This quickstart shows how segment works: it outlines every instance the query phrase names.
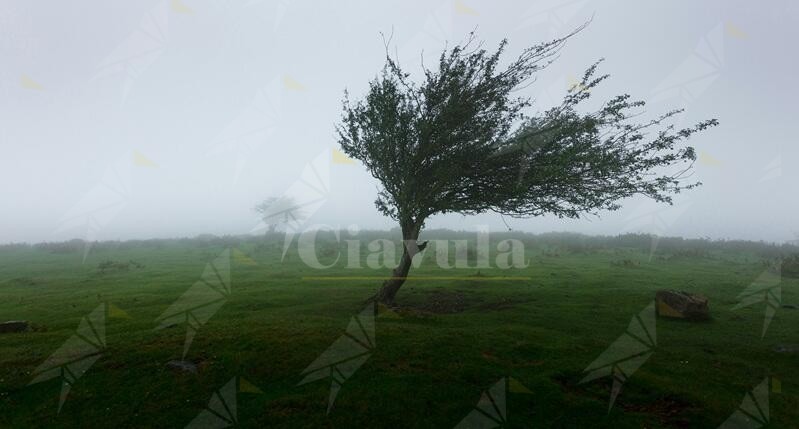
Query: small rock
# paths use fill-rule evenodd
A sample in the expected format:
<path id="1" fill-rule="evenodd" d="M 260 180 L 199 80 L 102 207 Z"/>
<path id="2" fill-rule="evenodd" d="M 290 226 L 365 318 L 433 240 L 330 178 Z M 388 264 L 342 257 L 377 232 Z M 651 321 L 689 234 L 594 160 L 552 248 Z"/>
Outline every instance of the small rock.
<path id="1" fill-rule="evenodd" d="M 25 332 L 29 330 L 29 325 L 27 321 L 9 321 L 0 323 L 0 333 L 8 333 Z"/>
<path id="2" fill-rule="evenodd" d="M 704 296 L 681 291 L 671 290 L 660 290 L 656 292 L 656 311 L 658 316 L 672 318 L 676 318 L 690 320 L 705 320 L 709 318 L 709 314 L 708 299 Z"/>
<path id="3" fill-rule="evenodd" d="M 799 309 L 799 306 L 791 304 L 784 304 L 783 303 L 782 308 L 789 309 Z"/>
<path id="4" fill-rule="evenodd" d="M 774 347 L 774 351 L 778 353 L 795 353 L 799 352 L 799 346 L 794 345 L 790 345 L 780 344 Z"/>
<path id="5" fill-rule="evenodd" d="M 165 365 L 170 369 L 175 371 L 196 374 L 197 372 L 197 366 L 193 363 L 188 361 L 176 360 L 172 360 Z"/>

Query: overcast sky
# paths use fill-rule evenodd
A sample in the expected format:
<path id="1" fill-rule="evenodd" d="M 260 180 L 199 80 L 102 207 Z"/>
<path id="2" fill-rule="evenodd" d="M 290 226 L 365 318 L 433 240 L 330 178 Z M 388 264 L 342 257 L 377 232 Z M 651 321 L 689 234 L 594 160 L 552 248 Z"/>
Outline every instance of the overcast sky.
<path id="1" fill-rule="evenodd" d="M 474 27 L 490 47 L 507 36 L 510 56 L 527 46 L 566 33 L 593 16 L 593 23 L 566 46 L 558 62 L 540 75 L 528 92 L 542 110 L 556 102 L 589 64 L 604 56 L 602 71 L 613 75 L 594 95 L 601 98 L 626 93 L 648 101 L 649 113 L 683 106 L 682 126 L 715 116 L 722 125 L 690 141 L 699 154 L 695 176 L 704 186 L 676 198 L 674 207 L 654 205 L 642 199 L 629 199 L 621 210 L 585 219 L 564 221 L 556 218 L 504 219 L 513 229 L 538 232 L 569 230 L 595 234 L 642 232 L 691 237 L 739 238 L 782 242 L 799 238 L 795 75 L 798 68 L 799 3 L 792 1 L 542 1 L 248 1 L 174 0 L 40 2 L 4 0 L 0 5 L 0 242 L 65 240 L 70 238 L 117 239 L 248 233 L 258 222 L 251 208 L 264 197 L 288 194 L 308 202 L 309 224 L 386 228 L 395 226 L 373 208 L 377 184 L 361 165 L 336 156 L 335 128 L 344 88 L 359 97 L 383 63 L 384 50 L 380 32 L 393 33 L 392 47 L 408 71 L 418 72 L 422 54 L 431 63 L 447 41 L 458 41 Z M 438 216 L 427 227 L 507 229 L 498 214 Z"/>

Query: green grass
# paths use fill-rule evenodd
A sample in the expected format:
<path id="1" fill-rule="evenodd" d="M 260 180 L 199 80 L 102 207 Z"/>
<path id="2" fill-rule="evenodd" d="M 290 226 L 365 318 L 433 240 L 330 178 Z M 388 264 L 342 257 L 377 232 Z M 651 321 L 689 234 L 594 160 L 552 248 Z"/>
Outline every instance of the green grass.
<path id="1" fill-rule="evenodd" d="M 299 385 L 302 371 L 345 332 L 350 319 L 362 310 L 380 282 L 373 280 L 306 279 L 321 276 L 387 276 L 390 270 L 346 269 L 344 260 L 324 271 L 305 267 L 293 248 L 282 263 L 280 244 L 251 239 L 155 241 L 96 245 L 83 264 L 81 246 L 10 246 L 0 249 L 0 320 L 29 320 L 35 329 L 27 333 L 0 334 L 0 427 L 183 427 L 208 406 L 212 394 L 234 377 L 242 377 L 263 392 L 237 394 L 237 424 L 245 427 L 454 427 L 475 407 L 483 392 L 505 376 L 521 382 L 531 393 L 509 392 L 506 397 L 507 427 L 717 427 L 740 406 L 744 396 L 767 377 L 781 381 L 781 390 L 769 394 L 771 427 L 799 427 L 799 309 L 779 308 L 763 338 L 765 302 L 733 311 L 738 295 L 764 271 L 764 258 L 772 256 L 774 247 L 728 243 L 697 249 L 696 242 L 663 242 L 663 247 L 650 262 L 647 241 L 627 247 L 622 240 L 578 240 L 523 236 L 530 264 L 528 268 L 508 270 L 438 269 L 431 251 L 399 293 L 396 317 L 384 312 L 376 320 L 376 345 L 367 361 L 343 384 L 331 412 L 326 414 L 330 379 Z M 649 359 L 629 377 L 613 408 L 608 412 L 611 382 L 608 377 L 580 385 L 586 367 L 626 331 L 632 317 L 642 311 L 662 287 L 706 294 L 711 302 L 712 320 L 703 324 L 657 319 L 657 346 Z M 186 325 L 156 331 L 158 317 L 199 279 L 206 265 L 226 248 L 237 249 L 231 264 L 231 293 L 222 307 L 198 330 L 186 359 L 201 364 L 197 375 L 177 374 L 164 366 L 182 355 Z M 34 370 L 75 332 L 82 318 L 103 303 L 110 303 L 130 316 L 106 319 L 106 347 L 97 361 L 74 384 L 59 414 L 59 379 L 30 385 Z M 799 304 L 799 280 L 784 277 L 781 286 L 783 304 Z M 339 247 L 329 241 L 320 252 L 322 262 L 332 261 Z M 99 268 L 107 260 L 125 263 L 132 260 L 143 266 Z M 440 301 L 449 313 L 432 313 L 430 303 Z M 794 352 L 775 352 L 776 346 L 795 346 Z M 529 278 L 496 280 L 497 275 Z"/>

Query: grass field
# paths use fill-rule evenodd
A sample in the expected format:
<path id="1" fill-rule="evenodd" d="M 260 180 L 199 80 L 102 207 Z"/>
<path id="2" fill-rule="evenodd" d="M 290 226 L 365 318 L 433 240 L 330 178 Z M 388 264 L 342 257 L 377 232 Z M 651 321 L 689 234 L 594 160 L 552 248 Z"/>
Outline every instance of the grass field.
<path id="1" fill-rule="evenodd" d="M 30 332 L 0 334 L 0 427 L 183 427 L 193 422 L 203 427 L 222 427 L 225 417 L 243 427 L 453 427 L 493 416 L 507 427 L 717 427 L 740 408 L 747 394 L 767 410 L 770 427 L 799 427 L 799 309 L 799 280 L 784 274 L 778 284 L 781 300 L 764 334 L 766 300 L 735 310 L 739 294 L 760 277 L 774 259 L 798 249 L 754 243 L 663 239 L 651 259 L 649 236 L 598 238 L 559 234 L 520 235 L 530 266 L 512 270 L 436 267 L 431 249 L 398 295 L 399 309 L 380 308 L 374 323 L 374 339 L 369 338 L 368 299 L 388 269 L 346 269 L 346 246 L 326 237 L 317 251 L 325 264 L 342 255 L 335 267 L 321 270 L 306 267 L 292 248 L 281 263 L 282 242 L 274 238 L 206 238 L 96 244 L 83 263 L 83 245 L 77 242 L 34 246 L 20 245 L 0 248 L 0 320 L 29 320 Z M 655 343 L 638 369 L 630 373 L 609 412 L 612 376 L 581 383 L 587 367 L 624 334 L 637 314 Z M 218 273 L 226 248 L 230 256 L 229 293 L 210 311 L 195 316 L 196 333 L 184 359 L 198 365 L 196 374 L 169 369 L 166 362 L 182 359 L 188 324 L 163 324 L 157 319 L 181 298 L 201 307 L 208 296 L 191 289 L 212 261 Z M 661 287 L 705 294 L 710 300 L 712 320 L 701 323 L 662 319 L 648 325 L 646 309 Z M 361 366 L 343 364 L 333 372 L 343 383 L 328 414 L 331 377 L 303 384 L 304 370 L 343 335 L 360 330 L 368 333 L 342 353 L 356 355 Z M 64 346 L 68 357 L 84 361 L 68 368 L 71 387 L 59 413 L 62 374 L 32 385 L 37 368 L 78 332 L 77 341 L 94 341 L 86 333 L 103 334 L 105 338 L 92 348 Z M 471 234 L 433 231 L 427 237 L 474 239 Z M 364 267 L 368 240 L 390 233 L 362 233 Z M 79 328 L 82 318 L 91 318 L 90 328 Z M 496 234 L 493 241 L 510 235 Z"/>

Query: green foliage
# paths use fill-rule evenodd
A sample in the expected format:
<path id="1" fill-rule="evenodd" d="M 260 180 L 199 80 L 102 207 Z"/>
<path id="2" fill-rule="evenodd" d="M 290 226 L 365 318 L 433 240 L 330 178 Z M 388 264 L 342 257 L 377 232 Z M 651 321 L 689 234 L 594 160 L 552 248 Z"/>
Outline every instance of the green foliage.
<path id="1" fill-rule="evenodd" d="M 427 218 L 436 214 L 453 212 L 471 214 L 493 211 L 513 216 L 536 216 L 549 213 L 562 217 L 575 217 L 605 209 L 616 210 L 622 198 L 642 194 L 662 202 L 671 202 L 671 195 L 699 184 L 686 182 L 695 157 L 693 148 L 682 145 L 683 140 L 718 123 L 712 119 L 678 131 L 667 122 L 680 111 L 672 111 L 640 124 L 633 121 L 645 104 L 624 94 L 610 99 L 595 111 L 584 113 L 579 109 L 607 75 L 596 77 L 597 63 L 588 68 L 579 84 L 569 90 L 560 106 L 529 117 L 530 97 L 514 95 L 531 82 L 535 74 L 551 63 L 567 40 L 583 27 L 565 37 L 527 48 L 505 68 L 499 65 L 508 43 L 503 40 L 495 51 L 489 53 L 471 34 L 466 41 L 442 52 L 435 69 L 423 67 L 424 77 L 418 84 L 388 55 L 382 72 L 371 83 L 365 98 L 352 102 L 345 93 L 342 121 L 338 127 L 339 142 L 344 152 L 362 162 L 382 185 L 376 205 L 380 212 L 398 221 L 405 232 L 420 229 Z"/>

